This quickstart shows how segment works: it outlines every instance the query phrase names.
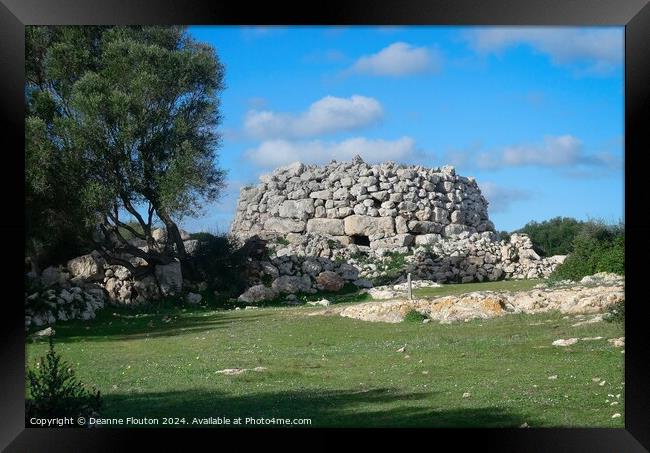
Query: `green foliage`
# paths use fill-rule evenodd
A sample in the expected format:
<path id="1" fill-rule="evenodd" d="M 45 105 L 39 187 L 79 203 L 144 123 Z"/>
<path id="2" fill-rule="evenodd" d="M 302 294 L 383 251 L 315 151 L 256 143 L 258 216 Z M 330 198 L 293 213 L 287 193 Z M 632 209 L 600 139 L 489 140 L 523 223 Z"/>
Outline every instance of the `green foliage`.
<path id="1" fill-rule="evenodd" d="M 117 227 L 120 233 L 126 240 L 131 240 L 137 237 L 128 229 L 124 227 Z M 144 234 L 142 226 L 136 221 L 130 221 L 126 223 L 128 227 L 133 229 L 140 234 Z"/>
<path id="2" fill-rule="evenodd" d="M 216 200 L 224 184 L 225 172 L 216 166 L 220 137 L 216 127 L 221 121 L 218 95 L 224 88 L 224 69 L 212 47 L 194 40 L 183 27 L 157 26 L 26 26 L 26 230 L 26 252 L 32 256 L 57 247 L 63 250 L 76 239 L 89 245 L 91 227 L 100 223 L 114 231 L 125 231 L 119 214 L 127 211 L 136 218 L 139 210 L 148 212 L 137 220 L 140 226 L 151 226 L 154 213 L 164 223 L 172 236 L 175 230 L 174 220 L 197 214 L 204 203 Z M 150 228 L 142 228 L 147 237 Z"/>
<path id="3" fill-rule="evenodd" d="M 384 268 L 388 271 L 400 271 L 404 268 L 406 264 L 405 255 L 401 253 L 395 252 L 387 252 L 384 256 Z"/>
<path id="4" fill-rule="evenodd" d="M 45 357 L 40 358 L 36 371 L 28 368 L 26 377 L 28 384 L 29 396 L 26 400 L 26 421 L 33 417 L 46 418 L 71 417 L 76 421 L 76 417 L 100 410 L 102 403 L 102 397 L 98 390 L 89 391 L 77 378 L 69 363 L 63 361 L 60 355 L 55 351 L 52 336 L 49 340 L 49 349 Z"/>
<path id="5" fill-rule="evenodd" d="M 500 241 L 504 241 L 508 242 L 510 240 L 511 234 L 506 231 L 500 231 L 498 232 L 497 233 L 497 240 Z"/>
<path id="6" fill-rule="evenodd" d="M 290 243 L 286 238 L 282 237 L 279 237 L 275 239 L 275 242 L 280 245 L 284 245 L 285 246 L 290 244 Z"/>
<path id="7" fill-rule="evenodd" d="M 404 274 L 406 265 L 406 255 L 398 252 L 386 252 L 378 266 L 379 276 L 373 279 L 373 286 L 381 286 L 393 283 Z"/>
<path id="8" fill-rule="evenodd" d="M 609 272 L 624 275 L 625 271 L 624 249 L 625 245 L 624 229 L 622 225 L 607 225 L 603 222 L 588 221 L 574 240 L 572 245 L 573 251 L 555 271 L 551 277 L 556 280 L 561 280 L 565 279 L 578 280 L 585 276 L 601 272 Z"/>
<path id="9" fill-rule="evenodd" d="M 564 217 L 557 217 L 540 222 L 533 221 L 528 223 L 522 228 L 514 232 L 517 233 L 523 233 L 528 235 L 533 243 L 534 249 L 541 256 L 564 255 L 569 254 L 573 249 L 573 241 L 584 227 L 586 223 L 572 218 Z M 506 232 L 499 232 L 500 236 Z"/>
<path id="10" fill-rule="evenodd" d="M 412 309 L 405 314 L 405 315 L 403 319 L 403 322 L 411 322 L 422 323 L 423 320 L 427 319 L 427 317 L 421 313 L 416 310 Z"/>
<path id="11" fill-rule="evenodd" d="M 227 296 L 238 295 L 246 289 L 246 258 L 245 253 L 230 236 L 223 234 L 218 236 L 207 233 L 201 233 L 194 236 L 200 238 L 195 253 L 188 260 L 188 274 L 196 281 L 207 281 L 209 292 L 217 291 Z"/>
<path id="12" fill-rule="evenodd" d="M 369 254 L 362 251 L 358 251 L 353 253 L 350 255 L 350 258 L 355 260 L 359 263 L 362 264 L 368 263 L 370 258 L 369 259 Z"/>
<path id="13" fill-rule="evenodd" d="M 625 319 L 625 301 L 623 300 L 618 302 L 617 302 L 608 306 L 607 310 L 603 318 L 606 322 L 624 323 Z"/>

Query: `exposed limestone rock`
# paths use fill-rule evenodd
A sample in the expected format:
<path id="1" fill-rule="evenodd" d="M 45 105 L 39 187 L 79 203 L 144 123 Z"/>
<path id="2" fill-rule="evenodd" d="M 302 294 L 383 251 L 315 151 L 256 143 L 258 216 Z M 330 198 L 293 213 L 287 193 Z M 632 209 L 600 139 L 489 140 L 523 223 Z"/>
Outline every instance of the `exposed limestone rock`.
<path id="1" fill-rule="evenodd" d="M 387 322 L 391 323 L 400 322 L 408 311 L 415 310 L 434 320 L 446 323 L 450 322 L 492 318 L 510 313 L 536 313 L 556 310 L 568 314 L 590 314 L 604 311 L 608 306 L 624 300 L 624 292 L 623 283 L 609 285 L 593 286 L 576 285 L 572 287 L 540 289 L 522 292 L 476 292 L 455 296 L 448 296 L 410 301 L 402 299 L 383 302 L 370 302 L 347 307 L 340 312 L 341 316 L 370 321 Z M 392 296 L 386 288 L 371 289 L 370 294 L 375 294 L 379 297 Z M 402 294 L 392 293 L 397 297 L 403 297 Z"/>
<path id="2" fill-rule="evenodd" d="M 86 281 L 101 281 L 104 277 L 104 260 L 97 251 L 92 253 L 72 259 L 67 262 L 67 267 L 71 274 L 72 278 L 80 278 Z"/>
<path id="3" fill-rule="evenodd" d="M 322 290 L 334 292 L 341 290 L 345 283 L 345 279 L 335 272 L 331 271 L 325 271 L 318 274 L 316 278 L 316 284 L 317 288 Z"/>
<path id="4" fill-rule="evenodd" d="M 172 295 L 176 295 L 180 293 L 183 285 L 183 281 L 180 262 L 176 261 L 165 265 L 157 265 L 155 268 L 155 275 L 161 291 L 164 296 Z"/>
<path id="5" fill-rule="evenodd" d="M 257 303 L 262 301 L 274 299 L 278 295 L 278 291 L 273 288 L 270 288 L 263 285 L 255 285 L 250 288 L 245 292 L 238 297 L 238 301 L 246 303 Z"/>

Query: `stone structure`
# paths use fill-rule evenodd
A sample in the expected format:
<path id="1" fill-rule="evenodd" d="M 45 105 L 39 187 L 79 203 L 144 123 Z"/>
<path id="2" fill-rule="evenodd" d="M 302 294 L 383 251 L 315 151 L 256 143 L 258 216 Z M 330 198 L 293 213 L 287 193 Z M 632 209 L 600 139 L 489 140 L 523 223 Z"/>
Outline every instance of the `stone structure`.
<path id="1" fill-rule="evenodd" d="M 289 280 L 299 292 L 312 292 L 318 289 L 341 287 L 347 281 L 361 287 L 369 287 L 379 278 L 392 276 L 398 283 L 409 271 L 417 279 L 459 283 L 516 278 L 545 278 L 565 259 L 561 256 L 541 259 L 533 249 L 533 244 L 527 236 L 514 234 L 508 241 L 499 241 L 487 213 L 487 203 L 474 179 L 457 175 L 453 167 L 431 168 L 398 165 L 391 162 L 371 166 L 356 157 L 352 162 L 332 162 L 325 166 L 311 166 L 295 163 L 260 177 L 261 184 L 242 188 L 231 233 L 241 241 L 255 236 L 267 241 L 268 260 L 252 263 L 251 284 L 260 285 L 264 279 L 271 281 L 277 295 Z M 397 270 L 389 257 L 396 252 L 403 255 L 403 265 Z M 333 278 L 334 273 L 340 277 L 336 283 L 323 285 L 324 280 Z M 259 288 L 254 293 L 261 298 Z"/>
<path id="2" fill-rule="evenodd" d="M 417 166 L 404 166 L 389 162 L 370 166 L 357 157 L 351 162 L 332 162 L 325 166 L 307 166 L 299 162 L 278 169 L 260 178 L 261 185 L 242 187 L 236 213 L 231 230 L 234 235 L 243 239 L 256 235 L 267 238 L 279 235 L 310 233 L 327 236 L 344 245 L 354 244 L 380 248 L 426 244 L 444 238 L 453 238 L 464 232 L 473 233 L 492 232 L 495 228 L 488 218 L 487 203 L 474 179 L 456 175 L 454 167 L 428 168 Z"/>

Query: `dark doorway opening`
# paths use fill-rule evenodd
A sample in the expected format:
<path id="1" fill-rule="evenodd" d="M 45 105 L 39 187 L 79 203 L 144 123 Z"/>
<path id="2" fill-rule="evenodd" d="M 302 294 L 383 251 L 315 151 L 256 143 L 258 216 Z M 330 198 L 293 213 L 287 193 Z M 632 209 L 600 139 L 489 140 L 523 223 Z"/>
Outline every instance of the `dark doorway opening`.
<path id="1" fill-rule="evenodd" d="M 370 244 L 369 237 L 364 235 L 352 235 L 351 237 L 350 235 L 351 242 L 352 244 L 365 246 L 369 246 Z"/>

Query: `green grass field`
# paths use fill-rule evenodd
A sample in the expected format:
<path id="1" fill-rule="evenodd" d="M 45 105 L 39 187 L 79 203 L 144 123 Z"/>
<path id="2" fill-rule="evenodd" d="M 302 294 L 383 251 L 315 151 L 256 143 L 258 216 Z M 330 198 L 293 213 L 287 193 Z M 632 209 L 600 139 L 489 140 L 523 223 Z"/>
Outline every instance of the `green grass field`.
<path id="1" fill-rule="evenodd" d="M 72 364 L 83 382 L 96 385 L 104 396 L 103 417 L 184 417 L 188 427 L 194 417 L 311 418 L 311 426 L 371 427 L 376 426 L 470 427 L 517 427 L 525 423 L 532 427 L 624 427 L 624 355 L 605 340 L 624 335 L 622 324 L 601 322 L 572 327 L 577 319 L 556 313 L 533 315 L 510 315 L 495 319 L 447 325 L 412 323 L 391 324 L 371 323 L 335 316 L 306 316 L 321 307 L 264 308 L 256 310 L 166 309 L 150 314 L 108 307 L 92 322 L 72 322 L 55 325 L 57 350 Z M 419 296 L 480 289 L 529 289 L 537 281 L 467 284 L 419 290 Z M 30 367 L 46 352 L 48 342 L 27 340 L 27 357 Z M 552 341 L 561 338 L 604 336 L 603 340 L 581 341 L 570 347 L 552 347 Z M 267 368 L 232 376 L 215 373 L 225 368 Z M 616 412 L 623 417 L 611 419 Z M 405 345 L 405 352 L 396 352 Z"/>

